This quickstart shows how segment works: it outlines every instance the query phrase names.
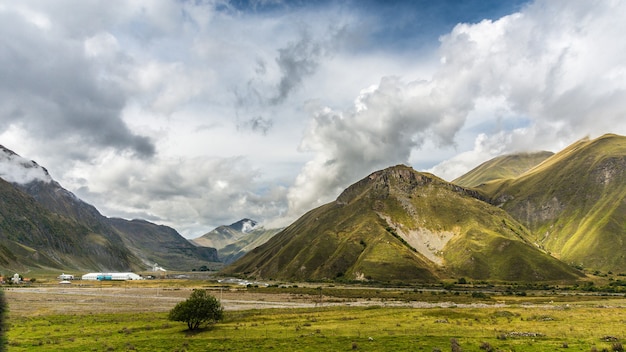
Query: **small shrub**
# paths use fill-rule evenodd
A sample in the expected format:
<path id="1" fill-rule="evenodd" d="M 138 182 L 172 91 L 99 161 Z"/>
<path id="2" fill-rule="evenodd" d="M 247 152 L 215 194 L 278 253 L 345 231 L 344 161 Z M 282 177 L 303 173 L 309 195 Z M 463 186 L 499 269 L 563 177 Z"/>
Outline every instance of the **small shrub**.
<path id="1" fill-rule="evenodd" d="M 494 351 L 492 346 L 487 342 L 482 342 L 480 346 L 478 347 L 482 350 L 485 350 L 487 352 L 492 352 Z"/>
<path id="2" fill-rule="evenodd" d="M 459 343 L 458 342 L 455 338 L 451 338 L 453 339 L 450 339 L 451 349 L 452 352 L 462 352 L 462 350 Z"/>
<path id="3" fill-rule="evenodd" d="M 612 344 L 612 351 L 617 352 L 622 352 L 625 350 L 620 342 L 616 342 Z"/>

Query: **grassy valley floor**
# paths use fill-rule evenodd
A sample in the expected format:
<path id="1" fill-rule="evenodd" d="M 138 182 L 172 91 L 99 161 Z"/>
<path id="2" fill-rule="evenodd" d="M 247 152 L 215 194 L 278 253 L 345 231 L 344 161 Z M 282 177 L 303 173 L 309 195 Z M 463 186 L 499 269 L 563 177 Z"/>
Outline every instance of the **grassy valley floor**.
<path id="1" fill-rule="evenodd" d="M 253 351 L 257 350 L 292 351 L 451 351 L 458 345 L 457 351 L 622 351 L 622 339 L 626 336 L 626 301 L 623 297 L 596 293 L 570 292 L 566 295 L 547 291 L 539 291 L 524 295 L 481 295 L 433 290 L 365 288 L 305 287 L 268 288 L 218 287 L 191 281 L 175 283 L 107 283 L 88 286 L 45 286 L 12 288 L 4 290 L 9 304 L 8 327 L 9 351 Z M 226 309 L 225 320 L 217 325 L 192 333 L 186 330 L 186 324 L 167 321 L 167 312 L 178 302 L 187 298 L 193 287 L 211 289 L 213 294 L 221 299 Z"/>

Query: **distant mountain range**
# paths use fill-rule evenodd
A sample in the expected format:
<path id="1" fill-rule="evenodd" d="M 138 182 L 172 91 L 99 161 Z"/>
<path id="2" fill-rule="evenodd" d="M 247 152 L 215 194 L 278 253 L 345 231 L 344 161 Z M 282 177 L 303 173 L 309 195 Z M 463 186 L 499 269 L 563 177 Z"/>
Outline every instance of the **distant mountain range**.
<path id="1" fill-rule="evenodd" d="M 198 246 L 212 247 L 217 249 L 219 258 L 221 262 L 228 264 L 233 262 L 251 250 L 267 241 L 282 229 L 266 229 L 263 227 L 258 227 L 256 221 L 249 219 L 243 219 L 230 225 L 223 225 L 197 238 L 191 240 L 191 242 Z"/>
<path id="2" fill-rule="evenodd" d="M 267 242 L 224 269 L 223 274 L 269 279 L 292 280 L 370 280 L 386 282 L 407 281 L 429 282 L 445 278 L 466 277 L 474 279 L 517 281 L 568 281 L 580 278 L 583 274 L 576 269 L 600 270 L 626 273 L 626 159 L 626 137 L 608 134 L 594 140 L 583 139 L 556 154 L 545 152 L 506 155 L 490 160 L 450 183 L 429 174 L 420 173 L 406 166 L 397 166 L 376 172 L 347 188 L 335 201 L 310 211 Z"/>
<path id="3" fill-rule="evenodd" d="M 222 225 L 199 237 L 193 239 L 190 241 L 199 246 L 212 247 L 218 249 L 218 250 L 243 238 L 250 232 L 255 229 L 257 224 L 256 221 L 248 219 L 243 219 L 230 225 Z"/>
<path id="4" fill-rule="evenodd" d="M 197 247 L 191 244 L 173 229 L 138 220 L 110 219 L 100 214 L 96 208 L 79 199 L 51 178 L 46 169 L 34 162 L 26 160 L 7 148 L 0 146 L 0 269 L 25 270 L 38 268 L 66 270 L 101 271 L 129 270 L 144 271 L 156 264 L 170 270 L 190 270 L 204 265 L 212 266 L 218 261 L 216 249 Z"/>

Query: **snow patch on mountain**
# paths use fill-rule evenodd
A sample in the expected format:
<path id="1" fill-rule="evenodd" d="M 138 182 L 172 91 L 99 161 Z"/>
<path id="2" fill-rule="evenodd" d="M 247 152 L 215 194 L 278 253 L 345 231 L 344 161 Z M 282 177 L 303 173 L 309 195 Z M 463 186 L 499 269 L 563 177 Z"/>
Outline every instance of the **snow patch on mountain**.
<path id="1" fill-rule="evenodd" d="M 10 183 L 25 184 L 35 181 L 42 181 L 48 183 L 53 181 L 47 170 L 39 165 L 34 161 L 25 159 L 14 152 L 0 145 L 0 177 Z"/>
<path id="2" fill-rule="evenodd" d="M 241 231 L 245 233 L 249 233 L 250 232 L 256 227 L 257 223 L 252 220 L 246 220 L 248 221 L 244 221 L 242 225 L 242 229 Z"/>
<path id="3" fill-rule="evenodd" d="M 228 226 L 231 228 L 237 231 L 243 232 L 244 233 L 248 233 L 255 229 L 257 226 L 257 222 L 253 220 L 245 218 L 237 222 L 230 225 Z"/>

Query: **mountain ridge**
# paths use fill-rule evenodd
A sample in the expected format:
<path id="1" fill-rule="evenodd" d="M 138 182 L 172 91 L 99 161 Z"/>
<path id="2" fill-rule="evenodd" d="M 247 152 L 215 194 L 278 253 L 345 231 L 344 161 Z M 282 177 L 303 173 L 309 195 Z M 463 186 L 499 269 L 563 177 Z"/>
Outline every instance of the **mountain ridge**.
<path id="1" fill-rule="evenodd" d="M 224 274 L 288 280 L 332 280 L 341 279 L 351 281 L 365 280 L 382 281 L 432 282 L 459 275 L 479 279 L 502 280 L 574 280 L 580 277 L 580 273 L 531 245 L 525 238 L 529 235 L 524 227 L 503 211 L 479 199 L 480 193 L 447 182 L 431 174 L 420 173 L 403 164 L 375 172 L 350 186 L 334 201 L 312 210 L 266 242 L 223 270 Z M 438 263 L 433 257 L 441 258 Z"/>
<path id="2" fill-rule="evenodd" d="M 495 180 L 513 178 L 517 177 L 527 172 L 554 154 L 554 152 L 544 151 L 532 152 L 508 154 L 496 157 L 485 162 L 461 176 L 450 182 L 465 187 L 477 187 L 485 183 Z"/>
<path id="3" fill-rule="evenodd" d="M 21 268 L 34 267 L 91 271 L 142 271 L 152 266 L 158 258 L 161 266 L 179 270 L 188 270 L 217 260 L 217 254 L 214 249 L 194 247 L 173 229 L 145 222 L 142 228 L 127 220 L 106 218 L 93 206 L 83 201 L 52 179 L 47 170 L 33 161 L 28 161 L 4 146 L 0 146 L 0 238 L 4 238 L 0 250 L 0 268 Z M 165 255 L 157 243 L 151 244 L 149 237 L 170 243 L 169 250 L 176 253 Z M 134 242 L 143 244 L 133 247 Z M 8 183 L 4 178 L 14 181 Z"/>
<path id="4" fill-rule="evenodd" d="M 516 178 L 489 182 L 477 188 L 487 196 L 492 203 L 504 209 L 534 232 L 533 242 L 570 264 L 606 271 L 626 272 L 626 257 L 620 253 L 626 248 L 623 225 L 626 221 L 626 137 L 609 133 L 594 139 L 585 138 L 575 142 L 525 173 Z"/>

